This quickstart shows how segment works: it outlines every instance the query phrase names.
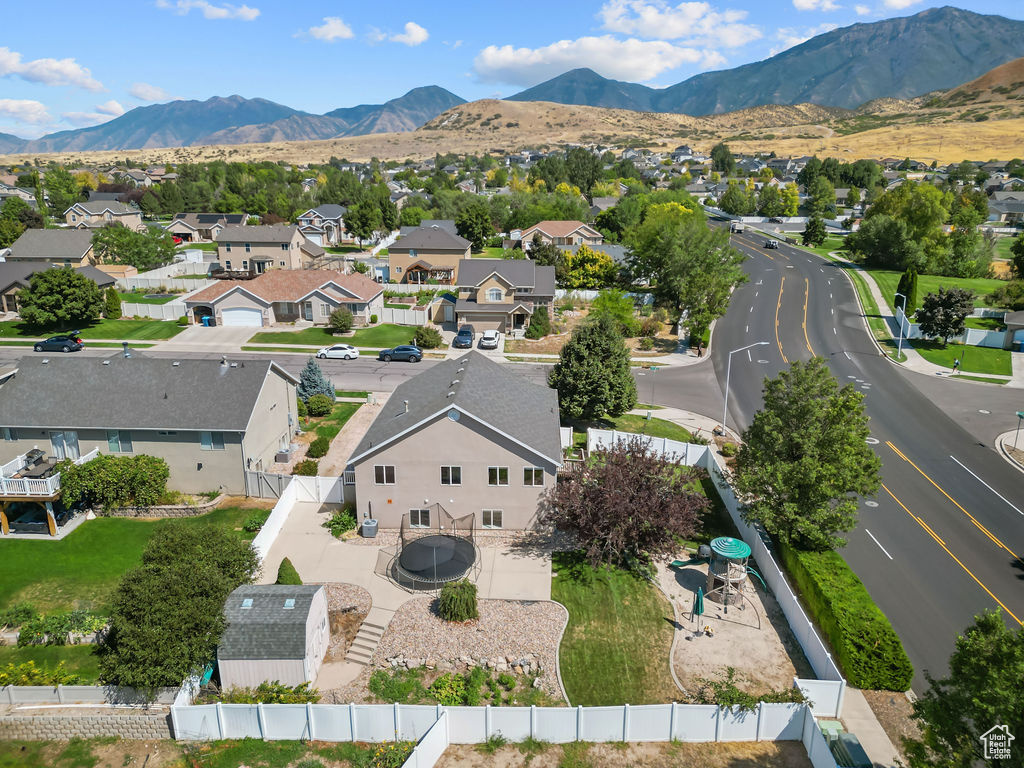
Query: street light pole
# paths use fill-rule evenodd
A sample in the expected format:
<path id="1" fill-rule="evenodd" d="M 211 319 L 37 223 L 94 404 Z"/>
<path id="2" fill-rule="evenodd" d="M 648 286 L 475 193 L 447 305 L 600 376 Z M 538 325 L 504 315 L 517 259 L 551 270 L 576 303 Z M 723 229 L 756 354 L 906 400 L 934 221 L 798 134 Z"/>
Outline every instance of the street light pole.
<path id="1" fill-rule="evenodd" d="M 1017 411 L 1016 414 L 1018 418 L 1018 424 L 1015 436 L 1014 449 L 1016 450 L 1018 446 L 1018 440 L 1022 421 L 1024 421 L 1024 411 Z"/>
<path id="2" fill-rule="evenodd" d="M 907 296 L 896 291 L 895 296 L 902 296 L 904 299 L 902 310 L 903 310 L 903 318 L 899 322 L 898 351 L 897 358 L 897 362 L 899 362 L 899 358 L 902 354 L 903 328 L 903 321 L 906 320 Z"/>
<path id="3" fill-rule="evenodd" d="M 725 401 L 723 409 L 723 417 L 721 425 L 724 433 L 726 427 L 728 402 L 729 396 L 729 388 L 731 372 L 731 359 L 733 354 L 761 345 L 766 345 L 770 342 L 764 341 L 760 341 L 728 352 L 727 373 L 727 377 L 725 387 Z"/>

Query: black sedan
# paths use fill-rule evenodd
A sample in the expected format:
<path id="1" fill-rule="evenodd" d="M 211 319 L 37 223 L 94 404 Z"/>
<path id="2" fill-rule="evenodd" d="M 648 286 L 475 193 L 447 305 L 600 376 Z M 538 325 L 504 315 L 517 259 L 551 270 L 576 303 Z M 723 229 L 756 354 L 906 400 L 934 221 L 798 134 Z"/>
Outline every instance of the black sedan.
<path id="1" fill-rule="evenodd" d="M 34 351 L 38 352 L 53 351 L 58 351 L 67 353 L 84 349 L 85 345 L 81 338 L 77 332 L 71 332 L 66 334 L 58 335 L 34 344 Z"/>
<path id="2" fill-rule="evenodd" d="M 458 331 L 453 341 L 452 346 L 456 348 L 472 348 L 474 341 L 475 332 L 471 325 L 463 325 Z"/>
<path id="3" fill-rule="evenodd" d="M 381 350 L 378 356 L 378 360 L 389 362 L 393 360 L 398 361 L 420 362 L 423 357 L 423 352 L 419 347 L 412 345 L 400 345 L 393 348 Z"/>

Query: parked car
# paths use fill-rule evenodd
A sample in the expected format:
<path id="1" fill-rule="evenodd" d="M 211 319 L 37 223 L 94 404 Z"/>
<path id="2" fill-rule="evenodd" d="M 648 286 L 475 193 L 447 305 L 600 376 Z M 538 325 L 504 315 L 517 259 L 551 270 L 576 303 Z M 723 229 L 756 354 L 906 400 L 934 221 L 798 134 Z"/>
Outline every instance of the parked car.
<path id="1" fill-rule="evenodd" d="M 38 352 L 51 351 L 58 351 L 66 353 L 80 350 L 85 348 L 85 345 L 77 331 L 73 331 L 65 334 L 55 336 L 40 342 L 35 343 L 34 347 L 34 351 Z"/>
<path id="2" fill-rule="evenodd" d="M 474 328 L 470 325 L 463 325 L 458 331 L 453 341 L 452 346 L 456 348 L 472 348 L 475 336 Z"/>
<path id="3" fill-rule="evenodd" d="M 772 239 L 770 239 L 765 241 L 764 247 L 767 249 L 779 249 L 779 241 Z"/>
<path id="4" fill-rule="evenodd" d="M 414 345 L 400 345 L 393 348 L 381 350 L 378 356 L 378 360 L 389 362 L 393 360 L 398 361 L 421 362 L 423 355 L 422 349 Z"/>
<path id="5" fill-rule="evenodd" d="M 481 349 L 497 349 L 499 344 L 500 336 L 499 332 L 493 330 L 489 330 L 482 333 L 479 345 Z"/>
<path id="6" fill-rule="evenodd" d="M 354 346 L 347 344 L 337 344 L 320 349 L 315 356 L 320 359 L 357 359 L 359 356 L 359 352 Z"/>

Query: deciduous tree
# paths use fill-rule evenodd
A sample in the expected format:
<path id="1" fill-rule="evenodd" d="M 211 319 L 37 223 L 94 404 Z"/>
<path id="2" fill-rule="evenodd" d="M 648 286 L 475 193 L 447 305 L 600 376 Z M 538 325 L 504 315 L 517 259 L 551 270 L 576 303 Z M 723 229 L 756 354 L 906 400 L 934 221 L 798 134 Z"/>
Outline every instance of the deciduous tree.
<path id="1" fill-rule="evenodd" d="M 917 320 L 920 324 L 922 333 L 927 336 L 941 338 L 944 347 L 948 345 L 948 338 L 964 333 L 966 317 L 972 313 L 974 308 L 974 291 L 956 287 L 950 288 L 940 287 L 938 293 L 929 293 L 924 297 L 921 308 L 917 312 Z"/>
<path id="2" fill-rule="evenodd" d="M 817 246 L 821 245 L 825 242 L 827 235 L 826 224 L 819 213 L 814 213 L 809 219 L 805 230 L 802 234 L 802 241 L 805 246 Z"/>
<path id="3" fill-rule="evenodd" d="M 562 287 L 573 289 L 598 290 L 613 285 L 616 279 L 618 270 L 611 256 L 603 252 L 591 248 L 584 244 L 580 244 L 575 252 L 567 252 L 565 256 L 565 267 L 562 282 Z"/>
<path id="4" fill-rule="evenodd" d="M 495 234 L 491 224 L 489 207 L 483 200 L 477 199 L 465 206 L 458 214 L 455 220 L 456 230 L 460 236 L 471 242 L 473 252 L 482 252 L 488 240 Z"/>
<path id="5" fill-rule="evenodd" d="M 60 267 L 38 271 L 31 276 L 29 287 L 18 292 L 19 314 L 28 325 L 43 328 L 71 328 L 78 325 L 88 325 L 99 318 L 104 306 L 104 301 L 100 289 L 94 281 L 68 267 Z"/>
<path id="6" fill-rule="evenodd" d="M 172 234 L 164 230 L 147 228 L 141 233 L 116 224 L 101 228 L 94 233 L 92 240 L 94 251 L 98 259 L 105 263 L 130 265 L 135 267 L 140 271 L 145 271 L 169 264 L 174 259 L 175 247 Z"/>
<path id="7" fill-rule="evenodd" d="M 590 421 L 606 416 L 617 417 L 634 407 L 637 401 L 637 391 L 630 367 L 630 354 L 613 320 L 605 314 L 578 327 L 560 352 L 560 357 L 548 377 L 548 384 L 558 391 L 560 410 L 563 417 Z"/>

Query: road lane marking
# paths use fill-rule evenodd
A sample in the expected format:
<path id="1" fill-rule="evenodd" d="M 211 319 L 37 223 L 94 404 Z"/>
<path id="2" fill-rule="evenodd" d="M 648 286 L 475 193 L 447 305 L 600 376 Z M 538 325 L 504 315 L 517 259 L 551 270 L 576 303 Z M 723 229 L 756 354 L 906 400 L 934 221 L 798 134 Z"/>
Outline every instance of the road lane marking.
<path id="1" fill-rule="evenodd" d="M 907 462 L 924 477 L 941 493 L 972 521 L 972 523 L 988 537 L 991 542 L 1011 555 L 1022 565 L 1024 565 L 1024 560 L 1005 544 L 953 498 L 929 476 L 925 473 L 911 460 L 889 441 L 886 441 L 886 445 L 896 452 L 899 456 Z"/>
<path id="2" fill-rule="evenodd" d="M 788 364 L 788 360 L 786 357 L 782 347 L 779 335 L 779 315 L 781 307 L 781 301 L 783 293 L 785 280 L 785 276 L 783 276 L 780 289 L 775 316 L 775 335 L 778 348 L 784 362 Z"/>
<path id="3" fill-rule="evenodd" d="M 1019 514 L 1024 515 L 1022 511 L 1008 500 L 1002 495 L 952 455 L 949 457 L 996 495 L 1015 511 Z"/>
<path id="4" fill-rule="evenodd" d="M 752 362 L 752 359 L 751 352 L 748 348 L 747 353 L 748 351 L 748 361 Z"/>
<path id="5" fill-rule="evenodd" d="M 884 484 L 880 485 L 904 511 L 914 519 L 951 558 L 1010 616 L 1019 624 L 1024 626 L 1024 622 L 1020 619 L 1001 601 L 991 591 L 947 546 L 943 540 L 920 518 L 912 513 Z"/>
<path id="6" fill-rule="evenodd" d="M 865 531 L 871 538 L 881 550 L 890 560 L 894 559 L 890 553 L 885 549 L 873 534 L 869 530 L 865 528 Z"/>
<path id="7" fill-rule="evenodd" d="M 837 335 L 837 331 L 835 327 L 833 329 L 834 335 Z"/>
<path id="8" fill-rule="evenodd" d="M 814 351 L 809 341 L 807 330 L 807 318 L 809 295 L 809 279 L 805 278 L 805 290 L 804 313 L 802 326 L 807 348 L 813 357 L 815 355 Z"/>

